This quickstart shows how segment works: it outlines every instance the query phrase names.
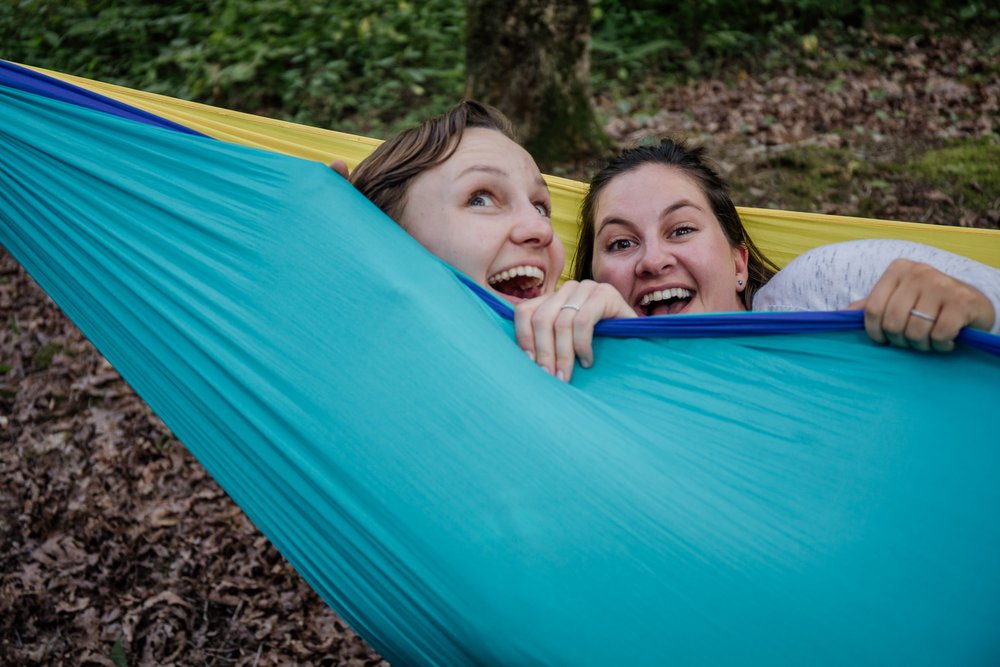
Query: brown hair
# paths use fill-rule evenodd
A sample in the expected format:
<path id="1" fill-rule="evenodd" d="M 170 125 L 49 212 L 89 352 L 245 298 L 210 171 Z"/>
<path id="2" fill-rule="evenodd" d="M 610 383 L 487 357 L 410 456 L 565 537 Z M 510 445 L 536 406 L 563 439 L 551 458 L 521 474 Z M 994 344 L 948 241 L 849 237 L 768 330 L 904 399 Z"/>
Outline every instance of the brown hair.
<path id="1" fill-rule="evenodd" d="M 676 168 L 694 181 L 705 195 L 731 247 L 745 246 L 748 251 L 748 272 L 747 285 L 740 297 L 749 310 L 755 292 L 777 272 L 778 267 L 757 248 L 748 234 L 729 195 L 725 182 L 709 164 L 703 147 L 688 147 L 682 142 L 665 139 L 656 146 L 644 146 L 624 150 L 593 177 L 582 206 L 580 235 L 574 265 L 574 278 L 578 280 L 593 279 L 592 267 L 595 241 L 597 203 L 602 190 L 615 178 L 646 164 L 658 164 Z"/>
<path id="2" fill-rule="evenodd" d="M 396 135 L 383 143 L 357 166 L 349 179 L 356 188 L 390 217 L 398 222 L 406 203 L 406 194 L 412 180 L 425 171 L 445 161 L 454 153 L 466 128 L 484 128 L 498 131 L 510 139 L 515 140 L 511 123 L 501 112 L 489 106 L 469 99 L 455 105 L 444 114 L 427 119 L 419 125 Z"/>

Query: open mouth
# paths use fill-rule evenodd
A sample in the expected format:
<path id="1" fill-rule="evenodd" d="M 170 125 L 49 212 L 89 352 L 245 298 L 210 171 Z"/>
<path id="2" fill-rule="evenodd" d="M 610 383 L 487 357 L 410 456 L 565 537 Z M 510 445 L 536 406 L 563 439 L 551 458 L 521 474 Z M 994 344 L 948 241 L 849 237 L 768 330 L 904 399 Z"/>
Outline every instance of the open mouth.
<path id="1" fill-rule="evenodd" d="M 643 295 L 639 301 L 638 308 L 644 316 L 676 314 L 683 311 L 693 298 L 693 292 L 684 288 L 670 288 L 662 290 L 657 290 Z"/>
<path id="2" fill-rule="evenodd" d="M 493 275 L 487 279 L 488 284 L 495 290 L 507 296 L 520 299 L 530 299 L 541 295 L 546 272 L 537 267 L 524 265 L 510 268 Z"/>

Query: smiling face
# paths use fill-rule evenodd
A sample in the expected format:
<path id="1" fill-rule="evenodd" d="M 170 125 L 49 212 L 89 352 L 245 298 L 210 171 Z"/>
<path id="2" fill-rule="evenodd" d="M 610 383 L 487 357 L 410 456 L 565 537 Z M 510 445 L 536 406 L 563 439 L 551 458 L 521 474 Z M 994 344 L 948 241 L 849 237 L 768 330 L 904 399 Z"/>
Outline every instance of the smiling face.
<path id="1" fill-rule="evenodd" d="M 407 189 L 405 204 L 399 217 L 400 224 L 428 250 L 495 294 L 514 304 L 553 291 L 565 261 L 565 252 L 551 225 L 549 191 L 534 161 L 525 150 L 498 131 L 481 128 L 466 128 L 455 151 L 446 161 L 418 175 Z"/>
<path id="2" fill-rule="evenodd" d="M 595 237 L 592 268 L 595 280 L 614 284 L 638 315 L 683 314 L 746 310 L 739 295 L 746 285 L 748 252 L 745 246 L 731 246 L 700 187 L 679 169 L 649 162 L 617 176 L 600 191 L 595 208 Z"/>

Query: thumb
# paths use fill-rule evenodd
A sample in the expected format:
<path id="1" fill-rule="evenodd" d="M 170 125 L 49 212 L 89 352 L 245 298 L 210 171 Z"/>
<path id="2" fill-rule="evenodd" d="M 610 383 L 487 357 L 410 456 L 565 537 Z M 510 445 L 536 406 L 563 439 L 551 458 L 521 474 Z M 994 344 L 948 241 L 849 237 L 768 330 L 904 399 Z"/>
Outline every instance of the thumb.
<path id="1" fill-rule="evenodd" d="M 850 304 L 844 310 L 864 310 L 867 302 L 867 298 L 861 299 Z"/>

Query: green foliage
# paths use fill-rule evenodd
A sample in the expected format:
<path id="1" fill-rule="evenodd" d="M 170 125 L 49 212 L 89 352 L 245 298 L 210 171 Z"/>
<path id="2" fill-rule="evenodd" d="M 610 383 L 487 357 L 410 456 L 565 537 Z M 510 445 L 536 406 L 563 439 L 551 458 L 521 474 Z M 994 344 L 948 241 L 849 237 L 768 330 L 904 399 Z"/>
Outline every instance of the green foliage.
<path id="1" fill-rule="evenodd" d="M 927 33 L 927 21 L 933 20 L 937 31 L 962 30 L 974 26 L 1000 26 L 1000 11 L 993 4 L 971 0 L 955 3 L 938 0 L 910 0 L 893 3 L 881 3 L 870 0 L 760 0 L 753 2 L 738 0 L 688 0 L 669 2 L 658 0 L 593 0 L 593 71 L 598 83 L 626 83 L 654 77 L 660 81 L 698 77 L 717 71 L 722 61 L 737 61 L 746 69 L 753 58 L 760 59 L 765 68 L 781 66 L 789 62 L 788 53 L 815 48 L 815 37 L 812 33 L 846 25 L 850 28 L 860 28 L 877 23 L 881 30 L 905 36 Z"/>
<path id="2" fill-rule="evenodd" d="M 0 3 L 0 41 L 5 59 L 219 106 L 312 125 L 381 136 L 445 108 L 464 94 L 464 0 L 356 0 L 352 2 L 307 3 L 302 0 L 176 0 L 168 4 L 149 0 L 5 0 Z M 593 0 L 592 61 L 595 88 L 630 97 L 649 84 L 661 89 L 673 80 L 718 75 L 723 61 L 748 70 L 753 59 L 764 69 L 782 68 L 817 41 L 814 34 L 840 23 L 861 27 L 872 24 L 903 35 L 927 32 L 926 21 L 934 20 L 937 32 L 975 27 L 988 35 L 978 45 L 987 52 L 1000 55 L 1000 8 L 980 0 L 911 0 L 883 4 L 870 0 L 686 0 Z M 852 67 L 829 51 L 822 58 L 823 67 Z"/>
<path id="3" fill-rule="evenodd" d="M 296 0 L 177 0 L 169 4 L 142 0 L 77 0 L 58 4 L 39 0 L 0 3 L 0 32 L 6 59 L 219 106 L 282 118 L 312 125 L 364 131 L 399 118 L 401 108 L 419 116 L 428 108 L 437 109 L 460 98 L 464 77 L 462 36 L 464 28 L 464 3 L 454 0 L 408 2 L 401 0 L 368 0 L 346 3 L 307 3 Z"/>
<path id="4" fill-rule="evenodd" d="M 116 667 L 128 667 L 127 656 L 121 639 L 117 639 L 112 646 L 109 657 Z"/>

